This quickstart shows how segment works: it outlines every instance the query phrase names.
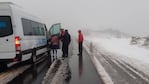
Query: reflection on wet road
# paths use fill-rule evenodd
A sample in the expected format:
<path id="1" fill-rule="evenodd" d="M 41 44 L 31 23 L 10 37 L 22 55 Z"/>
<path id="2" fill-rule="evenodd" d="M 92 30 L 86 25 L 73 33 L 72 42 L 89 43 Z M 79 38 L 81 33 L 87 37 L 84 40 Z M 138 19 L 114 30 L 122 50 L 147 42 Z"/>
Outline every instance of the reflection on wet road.
<path id="1" fill-rule="evenodd" d="M 27 70 L 22 74 L 14 79 L 14 80 L 7 84 L 41 84 L 42 81 L 50 65 L 50 63 L 48 59 L 43 60 L 45 61 L 39 63 L 35 65 L 33 65 Z"/>
<path id="2" fill-rule="evenodd" d="M 83 71 L 83 61 L 82 63 L 83 59 L 83 56 L 79 56 L 78 58 L 80 59 L 78 59 L 79 61 L 78 65 L 79 63 L 79 78 L 81 78 Z"/>
<path id="3" fill-rule="evenodd" d="M 86 52 L 84 51 L 82 56 L 77 56 L 77 50 L 76 48 L 73 52 L 74 54 L 70 57 L 69 62 L 69 64 L 71 72 L 71 78 L 69 84 L 102 84 L 102 83 L 98 75 L 94 66 L 91 61 L 91 60 Z"/>

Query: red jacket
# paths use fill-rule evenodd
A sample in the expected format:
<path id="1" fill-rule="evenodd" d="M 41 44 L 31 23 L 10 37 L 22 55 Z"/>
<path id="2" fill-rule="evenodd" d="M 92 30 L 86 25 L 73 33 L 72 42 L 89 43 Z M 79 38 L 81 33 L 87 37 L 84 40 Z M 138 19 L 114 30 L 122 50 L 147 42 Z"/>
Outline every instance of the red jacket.
<path id="1" fill-rule="evenodd" d="M 65 33 L 64 30 L 61 30 L 61 40 L 63 43 L 63 37 Z"/>
<path id="2" fill-rule="evenodd" d="M 54 45 L 58 45 L 59 39 L 58 41 L 58 36 L 53 36 L 51 40 L 53 46 Z"/>
<path id="3" fill-rule="evenodd" d="M 80 32 L 78 36 L 78 42 L 83 42 L 84 38 L 83 39 L 83 34 Z"/>

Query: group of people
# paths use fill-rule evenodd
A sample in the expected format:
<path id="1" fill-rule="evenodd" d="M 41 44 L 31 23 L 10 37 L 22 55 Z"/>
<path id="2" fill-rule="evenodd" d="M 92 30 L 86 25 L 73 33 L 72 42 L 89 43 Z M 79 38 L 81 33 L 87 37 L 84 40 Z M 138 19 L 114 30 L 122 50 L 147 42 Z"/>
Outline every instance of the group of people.
<path id="1" fill-rule="evenodd" d="M 65 30 L 65 32 L 62 28 L 61 31 L 61 35 L 62 49 L 62 54 L 63 52 L 62 57 L 68 57 L 68 53 L 69 45 L 71 41 L 71 37 L 69 33 L 68 34 L 68 30 Z"/>
<path id="2" fill-rule="evenodd" d="M 54 55 L 54 51 L 56 55 L 57 57 L 57 50 L 59 47 L 59 40 L 61 40 L 62 44 L 62 57 L 68 57 L 68 55 L 69 45 L 71 41 L 71 37 L 68 31 L 68 30 L 61 29 L 61 33 L 60 36 L 56 35 L 53 35 L 51 39 L 51 47 L 49 48 L 51 48 L 53 52 L 53 57 Z M 84 37 L 83 39 L 83 35 L 81 31 L 82 30 L 78 30 L 78 48 L 79 52 L 78 55 L 81 56 L 82 56 L 82 49 L 84 48 L 82 48 Z"/>

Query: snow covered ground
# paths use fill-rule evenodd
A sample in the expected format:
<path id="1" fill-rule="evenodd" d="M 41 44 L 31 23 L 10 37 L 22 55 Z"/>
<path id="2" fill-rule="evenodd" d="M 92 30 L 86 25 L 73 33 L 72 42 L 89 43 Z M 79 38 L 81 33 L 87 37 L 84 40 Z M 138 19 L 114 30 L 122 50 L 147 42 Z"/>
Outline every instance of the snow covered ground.
<path id="1" fill-rule="evenodd" d="M 135 45 L 131 45 L 131 38 L 127 37 L 116 37 L 111 35 L 105 34 L 101 34 L 98 33 L 94 34 L 89 34 L 85 36 L 85 41 L 86 39 L 85 44 L 91 45 L 89 44 L 92 43 L 93 45 L 93 53 L 96 54 L 97 57 L 99 53 L 103 53 L 104 55 L 111 56 L 109 57 L 117 60 L 118 60 L 122 62 L 124 62 L 130 65 L 138 71 L 144 74 L 149 77 L 149 49 L 144 47 L 145 46 Z"/>

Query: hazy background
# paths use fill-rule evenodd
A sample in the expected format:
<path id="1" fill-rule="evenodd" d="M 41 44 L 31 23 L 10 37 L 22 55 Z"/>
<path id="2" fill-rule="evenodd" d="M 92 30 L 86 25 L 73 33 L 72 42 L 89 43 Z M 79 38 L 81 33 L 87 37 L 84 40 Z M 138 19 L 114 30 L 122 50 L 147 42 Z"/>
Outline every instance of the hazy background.
<path id="1" fill-rule="evenodd" d="M 0 0 L 3 1 L 11 1 L 16 3 L 23 7 L 25 9 L 29 11 L 34 15 L 38 16 L 44 20 L 48 26 L 48 29 L 52 24 L 57 23 L 62 23 L 62 27 L 66 29 L 72 30 L 77 33 L 77 29 L 81 29 L 85 28 L 86 29 L 101 30 L 109 28 L 116 29 L 117 29 L 124 32 L 133 34 L 138 35 L 149 35 L 149 0 Z"/>

